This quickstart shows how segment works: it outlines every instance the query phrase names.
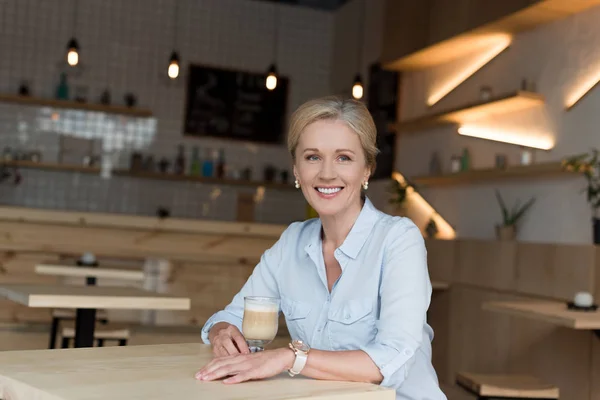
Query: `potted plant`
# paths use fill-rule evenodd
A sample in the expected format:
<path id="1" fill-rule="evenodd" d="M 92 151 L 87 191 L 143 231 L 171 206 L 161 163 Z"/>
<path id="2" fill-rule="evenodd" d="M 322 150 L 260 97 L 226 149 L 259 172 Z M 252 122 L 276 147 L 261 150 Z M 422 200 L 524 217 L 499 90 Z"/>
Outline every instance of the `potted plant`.
<path id="1" fill-rule="evenodd" d="M 600 244 L 600 179 L 600 155 L 598 149 L 593 149 L 588 153 L 583 153 L 564 159 L 562 162 L 563 169 L 572 172 L 578 172 L 583 174 L 587 182 L 587 188 L 583 190 L 587 193 L 587 200 L 590 205 L 592 213 L 593 233 L 593 240 L 595 244 Z"/>
<path id="2" fill-rule="evenodd" d="M 391 204 L 395 205 L 396 211 L 399 215 L 404 216 L 406 212 L 406 208 L 407 190 L 411 185 L 406 182 L 400 183 L 397 179 L 392 179 L 388 190 L 392 195 L 389 201 Z"/>
<path id="3" fill-rule="evenodd" d="M 433 217 L 431 217 L 427 224 L 425 228 L 425 232 L 426 232 L 428 238 L 435 238 L 438 232 L 437 224 L 436 223 Z"/>
<path id="4" fill-rule="evenodd" d="M 502 214 L 502 224 L 496 226 L 496 235 L 499 240 L 513 240 L 516 238 L 517 230 L 517 225 L 519 221 L 524 215 L 528 209 L 532 206 L 535 201 L 533 197 L 521 206 L 518 200 L 511 209 L 508 208 L 499 192 L 496 189 L 496 195 Z"/>

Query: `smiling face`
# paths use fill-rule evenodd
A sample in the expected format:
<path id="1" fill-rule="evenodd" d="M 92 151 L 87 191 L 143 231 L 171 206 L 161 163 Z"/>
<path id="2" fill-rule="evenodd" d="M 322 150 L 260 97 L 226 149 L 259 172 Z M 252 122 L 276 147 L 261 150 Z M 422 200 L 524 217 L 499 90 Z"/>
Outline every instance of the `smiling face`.
<path id="1" fill-rule="evenodd" d="M 357 134 L 350 129 L 346 123 L 340 120 L 319 120 L 307 126 L 301 134 L 295 152 L 294 174 L 301 186 L 305 198 L 320 216 L 334 216 L 341 215 L 354 208 L 360 211 L 361 203 L 360 197 L 362 184 L 368 180 L 370 173 L 370 168 L 367 164 L 365 153 Z"/>

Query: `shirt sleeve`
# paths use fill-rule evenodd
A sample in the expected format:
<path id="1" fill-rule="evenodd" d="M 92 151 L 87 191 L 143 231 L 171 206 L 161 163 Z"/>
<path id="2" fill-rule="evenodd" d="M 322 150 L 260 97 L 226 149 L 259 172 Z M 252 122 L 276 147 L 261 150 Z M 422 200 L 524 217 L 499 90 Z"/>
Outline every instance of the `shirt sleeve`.
<path id="1" fill-rule="evenodd" d="M 382 386 L 398 388 L 405 380 L 415 359 L 415 355 L 422 343 L 427 310 L 429 306 L 432 290 L 428 272 L 426 248 L 422 235 L 418 228 L 409 219 L 402 219 L 391 229 L 388 237 L 393 238 L 384 251 L 380 288 L 380 315 L 377 324 L 378 332 L 374 340 L 362 347 L 361 350 L 365 351 L 379 368 L 383 377 Z"/>
<path id="2" fill-rule="evenodd" d="M 288 227 L 282 234 L 278 241 L 270 248 L 263 253 L 259 262 L 254 269 L 251 275 L 241 289 L 234 297 L 232 301 L 223 310 L 219 311 L 210 317 L 204 325 L 201 331 L 201 338 L 205 344 L 210 344 L 208 336 L 211 328 L 216 324 L 220 322 L 226 322 L 235 326 L 242 332 L 242 324 L 244 305 L 244 296 L 251 296 L 279 297 L 279 290 L 276 278 L 277 273 L 281 263 L 282 255 L 290 228 Z"/>

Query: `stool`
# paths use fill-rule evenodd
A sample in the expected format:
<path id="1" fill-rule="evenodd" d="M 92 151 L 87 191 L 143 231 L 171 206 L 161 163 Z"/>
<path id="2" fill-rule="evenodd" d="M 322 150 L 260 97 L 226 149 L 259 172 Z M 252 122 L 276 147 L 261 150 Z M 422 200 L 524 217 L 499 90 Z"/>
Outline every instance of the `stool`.
<path id="1" fill-rule="evenodd" d="M 48 349 L 55 349 L 56 338 L 61 320 L 75 320 L 76 314 L 76 310 L 66 309 L 53 309 L 52 312 L 52 321 L 51 328 L 49 345 Z M 96 320 L 101 323 L 104 324 L 108 323 L 108 319 L 106 311 L 102 310 L 98 310 L 96 314 Z"/>
<path id="2" fill-rule="evenodd" d="M 129 329 L 123 328 L 118 328 L 103 327 L 103 328 L 94 330 L 94 338 L 98 347 L 103 347 L 106 340 L 112 340 L 117 341 L 119 346 L 126 346 L 130 337 L 130 333 Z M 62 348 L 69 348 L 71 340 L 75 338 L 75 330 L 72 326 L 63 328 L 61 333 L 62 339 Z"/>
<path id="3" fill-rule="evenodd" d="M 475 394 L 479 400 L 490 399 L 507 399 L 522 400 L 526 399 L 553 400 L 559 399 L 559 388 L 551 384 L 546 383 L 532 376 L 520 375 L 484 374 L 476 374 L 461 372 L 457 374 L 457 383 L 471 393 Z"/>

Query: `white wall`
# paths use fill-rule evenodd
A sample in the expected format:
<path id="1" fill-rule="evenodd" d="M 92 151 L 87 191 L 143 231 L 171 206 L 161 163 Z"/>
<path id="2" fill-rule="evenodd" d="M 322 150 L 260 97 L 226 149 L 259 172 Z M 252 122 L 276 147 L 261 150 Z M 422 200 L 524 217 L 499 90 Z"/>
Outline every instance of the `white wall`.
<path id="1" fill-rule="evenodd" d="M 353 82 L 356 74 L 360 72 L 366 89 L 368 85 L 368 78 L 369 66 L 379 60 L 381 54 L 385 0 L 352 0 L 338 10 L 335 15 L 334 47 L 332 52 L 331 71 L 331 85 L 333 93 L 350 96 Z M 372 202 L 383 211 L 392 212 L 387 201 L 388 197 L 386 190 L 389 180 L 377 180 L 370 182 L 367 194 Z M 360 71 L 357 71 L 358 52 L 362 51 Z M 367 101 L 367 89 L 363 101 Z M 361 23 L 365 33 L 360 32 Z M 362 40 L 362 44 L 356 45 L 356 42 Z M 359 17 L 364 17 L 362 23 Z"/>
<path id="2" fill-rule="evenodd" d="M 565 97 L 589 75 L 600 72 L 600 6 L 588 11 L 516 36 L 508 49 L 428 111 L 424 101 L 433 85 L 471 60 L 467 59 L 427 70 L 403 74 L 401 118 L 406 119 L 477 101 L 480 86 L 490 85 L 496 95 L 518 89 L 523 78 L 535 81 L 538 90 L 546 99 L 545 107 L 495 117 L 481 122 L 481 125 L 502 129 L 517 130 L 529 135 L 554 137 L 556 144 L 551 151 L 536 151 L 536 161 L 559 161 L 566 156 L 600 146 L 600 89 L 595 89 L 568 113 L 564 108 Z M 534 195 L 538 200 L 522 223 L 519 240 L 540 242 L 591 243 L 591 213 L 581 189 L 585 189 L 585 182 L 581 177 L 549 180 L 534 179 L 517 182 L 499 182 L 492 184 L 422 189 L 424 196 L 457 230 L 458 237 L 493 238 L 493 227 L 502 217 L 493 192 L 496 187 L 511 204 L 517 198 L 524 200 Z M 470 151 L 474 168 L 493 167 L 495 153 L 508 153 L 510 164 L 518 163 L 519 149 L 515 146 L 459 136 L 453 128 L 437 128 L 401 137 L 398 143 L 397 169 L 408 176 L 428 174 L 428 165 L 432 151 L 439 151 L 447 172 L 451 155 L 458 154 L 466 146 Z"/>
<path id="3" fill-rule="evenodd" d="M 184 64 L 194 63 L 261 72 L 265 71 L 273 60 L 274 11 L 278 10 L 279 52 L 277 63 L 280 73 L 290 78 L 288 113 L 310 98 L 330 94 L 331 58 L 333 45 L 334 13 L 261 1 L 233 0 L 77 0 L 78 10 L 75 32 L 81 48 L 82 76 L 69 76 L 70 87 L 87 87 L 89 100 L 96 101 L 106 87 L 110 88 L 114 103 L 122 103 L 124 92 L 131 91 L 138 97 L 139 106 L 151 109 L 157 120 L 157 134 L 144 152 L 175 159 L 178 144 L 183 143 L 189 151 L 194 146 L 225 149 L 226 160 L 239 168 L 252 167 L 255 179 L 260 179 L 264 165 L 269 162 L 280 168 L 290 168 L 290 159 L 284 146 L 262 145 L 205 138 L 182 137 L 182 127 L 185 98 L 185 67 L 182 81 L 174 86 L 165 79 L 168 59 L 173 48 L 173 12 L 175 4 L 179 4 L 179 23 L 177 48 Z M 76 0 L 0 0 L 0 93 L 15 93 L 22 79 L 28 80 L 34 96 L 53 97 L 61 69 L 59 63 L 64 59 L 67 43 L 73 33 L 73 13 Z M 153 213 L 158 196 L 164 205 L 186 210 L 175 215 L 197 217 L 212 189 L 209 185 L 169 185 L 168 191 L 176 191 L 178 196 L 158 194 L 167 190 L 162 182 L 105 182 L 89 177 L 76 180 L 63 174 L 24 171 L 25 179 L 19 187 L 4 186 L 1 191 L 0 203 L 56 208 L 135 213 Z M 20 123 L 13 108 L 0 110 L 0 149 L 7 145 L 28 150 L 38 149 L 50 156 L 55 155 L 59 136 L 37 130 L 38 120 L 26 120 L 30 129 L 27 135 L 18 134 Z M 270 222 L 285 222 L 304 215 L 304 202 L 299 194 L 268 191 L 262 209 L 257 210 L 258 219 Z M 219 203 L 207 218 L 231 219 L 235 217 L 235 189 L 224 187 Z M 62 199 L 63 192 L 78 193 L 72 201 Z M 174 197 L 184 198 L 189 207 L 182 207 Z M 121 202 L 110 201 L 116 197 L 120 198 Z"/>

